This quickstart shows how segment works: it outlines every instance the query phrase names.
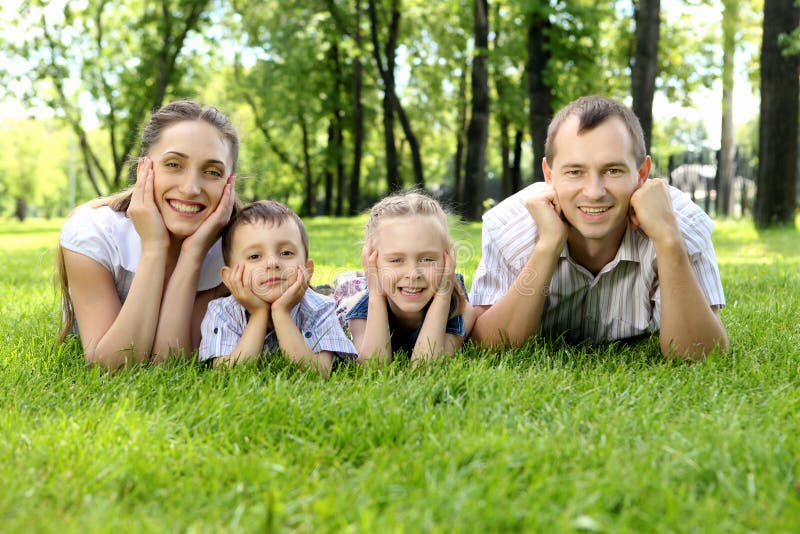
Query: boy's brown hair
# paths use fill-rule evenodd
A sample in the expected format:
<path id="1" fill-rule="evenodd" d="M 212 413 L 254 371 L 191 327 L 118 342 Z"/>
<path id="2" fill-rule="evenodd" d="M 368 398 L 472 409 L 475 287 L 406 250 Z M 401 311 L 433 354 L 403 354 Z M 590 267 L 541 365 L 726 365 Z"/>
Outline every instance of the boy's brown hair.
<path id="1" fill-rule="evenodd" d="M 272 200 L 258 200 L 243 207 L 232 216 L 222 235 L 222 251 L 225 264 L 230 266 L 232 242 L 236 229 L 243 225 L 261 223 L 268 223 L 272 225 L 280 225 L 287 221 L 294 221 L 300 233 L 303 248 L 307 259 L 309 255 L 309 240 L 307 231 L 304 224 L 298 215 L 283 203 Z"/>

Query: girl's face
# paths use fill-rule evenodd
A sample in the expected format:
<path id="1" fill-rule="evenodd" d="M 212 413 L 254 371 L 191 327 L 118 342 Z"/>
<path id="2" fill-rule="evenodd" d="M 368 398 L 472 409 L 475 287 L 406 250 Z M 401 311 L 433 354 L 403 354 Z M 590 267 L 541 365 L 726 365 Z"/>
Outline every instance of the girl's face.
<path id="1" fill-rule="evenodd" d="M 215 209 L 220 202 L 227 179 L 232 172 L 230 147 L 215 127 L 203 121 L 183 121 L 170 126 L 163 131 L 159 142 L 151 147 L 147 156 L 153 160 L 155 200 L 167 228 L 173 236 L 183 238 L 190 236 Z"/>
<path id="2" fill-rule="evenodd" d="M 379 223 L 373 245 L 378 250 L 377 265 L 382 286 L 388 297 L 390 308 L 396 317 L 401 319 L 418 320 L 439 286 L 444 268 L 444 254 L 448 244 L 444 230 L 440 222 L 434 216 L 420 215 L 412 215 L 385 219 Z"/>

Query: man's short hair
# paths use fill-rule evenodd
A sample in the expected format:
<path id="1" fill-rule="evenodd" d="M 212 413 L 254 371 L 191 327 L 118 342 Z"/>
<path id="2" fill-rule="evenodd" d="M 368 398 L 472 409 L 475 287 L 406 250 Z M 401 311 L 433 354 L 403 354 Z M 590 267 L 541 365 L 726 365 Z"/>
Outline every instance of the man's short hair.
<path id="1" fill-rule="evenodd" d="M 578 117 L 579 121 L 578 133 L 580 134 L 593 129 L 612 117 L 617 117 L 622 120 L 631 137 L 634 149 L 634 154 L 637 165 L 641 165 L 644 161 L 646 156 L 646 150 L 643 131 L 639 120 L 636 116 L 627 106 L 607 97 L 594 95 L 581 97 L 573 101 L 559 111 L 549 124 L 544 152 L 548 163 L 552 164 L 555 154 L 555 137 L 560 127 L 569 117 L 574 115 Z"/>
<path id="2" fill-rule="evenodd" d="M 283 203 L 272 200 L 260 200 L 251 203 L 238 210 L 232 217 L 225 229 L 222 236 L 222 251 L 225 264 L 230 266 L 232 244 L 235 232 L 239 227 L 246 224 L 267 223 L 271 225 L 280 225 L 287 221 L 294 221 L 299 230 L 303 247 L 307 260 L 309 253 L 309 240 L 307 231 L 304 224 L 298 215 Z"/>

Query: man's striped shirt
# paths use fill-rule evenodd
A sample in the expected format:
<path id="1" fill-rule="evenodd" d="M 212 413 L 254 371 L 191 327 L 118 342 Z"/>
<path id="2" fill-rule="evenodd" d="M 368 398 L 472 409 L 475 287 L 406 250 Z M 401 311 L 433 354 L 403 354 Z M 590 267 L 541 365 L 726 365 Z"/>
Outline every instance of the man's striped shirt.
<path id="1" fill-rule="evenodd" d="M 565 335 L 568 339 L 597 341 L 623 339 L 658 330 L 660 323 L 660 291 L 655 251 L 652 241 L 640 230 L 632 231 L 629 224 L 615 258 L 595 276 L 571 258 L 567 244 L 562 251 L 549 286 L 540 331 L 552 335 Z M 545 184 L 537 182 L 506 199 L 484 215 L 482 241 L 483 255 L 475 275 L 470 294 L 472 305 L 492 305 L 505 295 L 529 259 L 538 240 L 538 230 L 524 203 L 525 199 L 535 194 Z M 709 305 L 723 307 L 725 301 L 711 236 L 713 224 L 709 217 L 680 190 L 670 187 L 673 208 L 686 246 L 692 268 Z"/>

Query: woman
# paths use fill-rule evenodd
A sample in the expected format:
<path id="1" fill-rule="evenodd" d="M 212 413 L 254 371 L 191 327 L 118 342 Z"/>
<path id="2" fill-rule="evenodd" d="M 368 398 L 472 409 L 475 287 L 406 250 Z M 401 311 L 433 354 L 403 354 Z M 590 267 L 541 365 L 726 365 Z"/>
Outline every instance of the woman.
<path id="1" fill-rule="evenodd" d="M 229 119 L 213 107 L 201 107 L 193 102 L 183 100 L 170 103 L 154 113 L 142 131 L 140 156 L 136 161 L 136 182 L 133 187 L 116 195 L 85 204 L 74 211 L 62 229 L 58 253 L 63 309 L 62 340 L 77 327 L 87 361 L 111 369 L 148 361 L 158 363 L 173 355 L 188 357 L 199 346 L 200 326 L 208 301 L 226 294 L 219 277 L 222 258 L 218 239 L 233 210 L 235 202 L 234 183 L 239 144 L 237 134 Z"/>

